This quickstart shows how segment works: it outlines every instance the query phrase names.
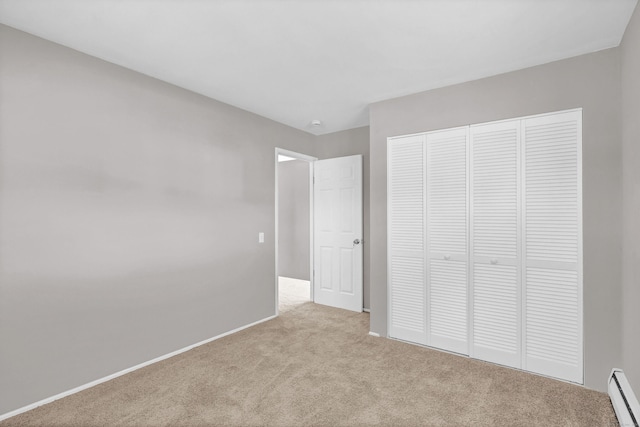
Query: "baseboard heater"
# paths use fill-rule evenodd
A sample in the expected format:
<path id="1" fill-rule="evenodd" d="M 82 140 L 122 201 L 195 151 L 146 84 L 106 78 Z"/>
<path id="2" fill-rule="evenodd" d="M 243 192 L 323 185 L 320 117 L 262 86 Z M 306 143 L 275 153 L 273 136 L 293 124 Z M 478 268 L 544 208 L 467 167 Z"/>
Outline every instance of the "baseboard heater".
<path id="1" fill-rule="evenodd" d="M 640 405 L 623 371 L 614 367 L 609 377 L 608 384 L 608 392 L 619 423 L 621 427 L 639 427 L 640 415 Z"/>

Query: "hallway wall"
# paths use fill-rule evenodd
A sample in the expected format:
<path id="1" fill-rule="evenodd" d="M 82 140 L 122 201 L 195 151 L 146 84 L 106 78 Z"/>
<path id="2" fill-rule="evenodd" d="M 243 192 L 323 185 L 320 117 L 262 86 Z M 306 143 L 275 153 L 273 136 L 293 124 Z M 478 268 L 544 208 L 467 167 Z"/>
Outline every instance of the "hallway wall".
<path id="1" fill-rule="evenodd" d="M 310 280 L 310 210 L 309 163 L 301 160 L 278 162 L 278 275 L 303 280 Z"/>

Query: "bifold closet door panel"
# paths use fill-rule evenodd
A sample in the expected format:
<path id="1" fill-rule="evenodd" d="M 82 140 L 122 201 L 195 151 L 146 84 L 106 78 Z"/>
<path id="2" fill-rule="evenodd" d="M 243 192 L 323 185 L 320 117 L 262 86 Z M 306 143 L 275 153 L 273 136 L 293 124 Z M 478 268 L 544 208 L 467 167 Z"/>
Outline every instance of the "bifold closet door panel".
<path id="1" fill-rule="evenodd" d="M 425 231 L 424 214 L 425 208 L 424 135 L 388 139 L 388 246 L 389 266 L 388 270 L 389 294 L 389 336 L 400 339 L 422 344 L 426 344 L 426 283 L 425 260 Z"/>
<path id="2" fill-rule="evenodd" d="M 523 178 L 525 190 L 523 224 L 524 235 L 523 256 L 524 280 L 524 369 L 579 383 L 583 383 L 582 276 L 582 170 L 581 159 L 582 123 L 581 110 L 527 119 L 523 121 L 524 174 Z"/>
<path id="3" fill-rule="evenodd" d="M 470 261 L 470 314 L 470 353 L 472 357 L 514 367 L 521 367 L 521 326 L 520 221 L 520 169 L 519 165 L 520 145 L 520 120 L 473 126 L 470 129 Z"/>
<path id="4" fill-rule="evenodd" d="M 467 276 L 468 258 L 468 184 L 467 169 L 468 127 L 426 134 L 426 164 L 427 259 L 427 343 L 432 346 L 463 354 L 468 354 L 468 280 Z"/>

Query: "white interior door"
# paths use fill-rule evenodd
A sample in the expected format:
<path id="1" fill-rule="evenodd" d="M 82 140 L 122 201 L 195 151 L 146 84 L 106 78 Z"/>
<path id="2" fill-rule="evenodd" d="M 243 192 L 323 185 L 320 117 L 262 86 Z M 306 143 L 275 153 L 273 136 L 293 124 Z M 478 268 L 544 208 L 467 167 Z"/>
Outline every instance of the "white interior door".
<path id="1" fill-rule="evenodd" d="M 480 359 L 514 367 L 521 367 L 521 318 L 520 221 L 520 184 L 519 180 L 520 120 L 472 126 L 470 149 L 470 207 L 471 211 L 470 228 L 470 293 L 471 356 Z"/>
<path id="2" fill-rule="evenodd" d="M 468 285 L 467 274 L 468 258 L 467 153 L 468 127 L 430 133 L 426 135 L 426 192 L 427 234 L 427 337 L 428 345 L 463 354 L 468 354 L 468 334 L 467 313 Z"/>
<path id="3" fill-rule="evenodd" d="M 388 139 L 388 260 L 389 336 L 422 344 L 427 344 L 426 318 L 425 207 L 425 158 L 424 135 L 416 135 Z"/>
<path id="4" fill-rule="evenodd" d="M 314 162 L 314 302 L 321 304 L 361 312 L 363 308 L 363 268 L 362 155 L 355 155 L 338 158 L 321 160 Z"/>
<path id="5" fill-rule="evenodd" d="M 523 120 L 524 175 L 523 226 L 524 242 L 523 251 L 524 311 L 524 369 L 579 383 L 583 383 L 582 240 L 582 152 L 582 121 L 581 110 L 562 113 Z"/>

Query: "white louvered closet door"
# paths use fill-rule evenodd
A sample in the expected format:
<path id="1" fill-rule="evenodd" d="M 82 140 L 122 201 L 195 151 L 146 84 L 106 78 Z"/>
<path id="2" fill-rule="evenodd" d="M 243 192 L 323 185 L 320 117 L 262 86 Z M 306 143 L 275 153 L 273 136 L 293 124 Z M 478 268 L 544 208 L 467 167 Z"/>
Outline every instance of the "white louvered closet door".
<path id="1" fill-rule="evenodd" d="M 523 120 L 524 177 L 523 220 L 524 243 L 523 247 L 524 315 L 524 369 L 579 383 L 583 382 L 582 281 L 582 215 L 581 160 L 582 122 L 581 111 L 573 111 Z"/>
<path id="2" fill-rule="evenodd" d="M 426 345 L 426 299 L 424 201 L 425 196 L 424 175 L 424 135 L 388 139 L 388 248 L 389 266 L 388 270 L 389 284 L 389 336 Z"/>
<path id="3" fill-rule="evenodd" d="M 443 131 L 426 134 L 427 182 L 426 200 L 427 214 L 427 339 L 428 345 L 463 354 L 468 354 L 468 322 L 467 288 L 468 245 L 467 154 L 468 127 Z"/>
<path id="4" fill-rule="evenodd" d="M 470 157 L 470 310 L 470 355 L 476 358 L 514 367 L 521 367 L 521 335 L 520 242 L 519 234 L 520 220 L 519 158 L 520 150 L 520 120 L 471 126 Z"/>

